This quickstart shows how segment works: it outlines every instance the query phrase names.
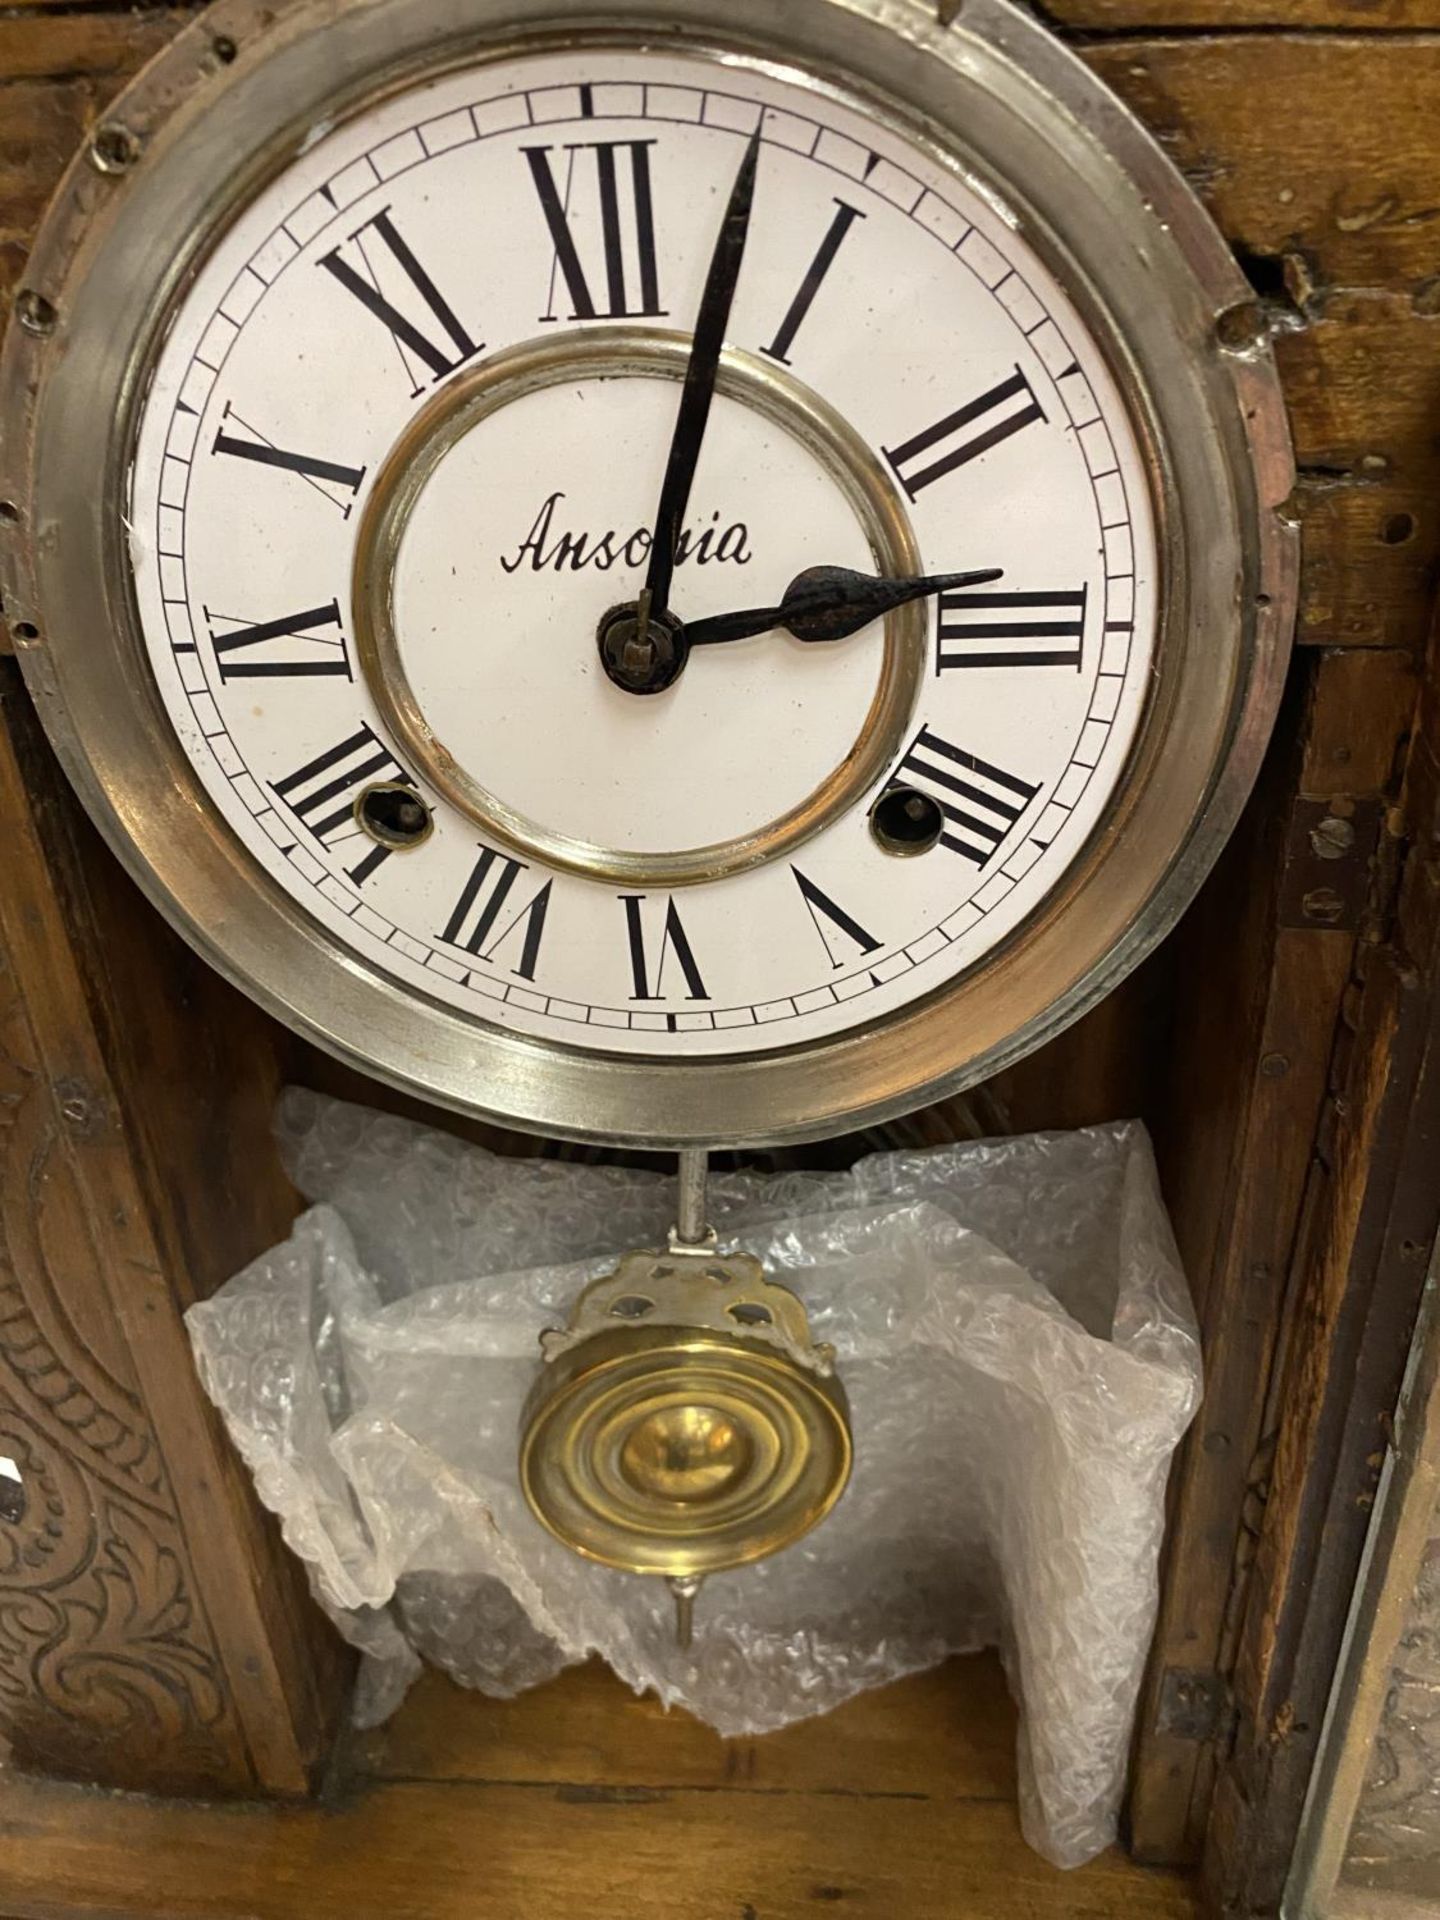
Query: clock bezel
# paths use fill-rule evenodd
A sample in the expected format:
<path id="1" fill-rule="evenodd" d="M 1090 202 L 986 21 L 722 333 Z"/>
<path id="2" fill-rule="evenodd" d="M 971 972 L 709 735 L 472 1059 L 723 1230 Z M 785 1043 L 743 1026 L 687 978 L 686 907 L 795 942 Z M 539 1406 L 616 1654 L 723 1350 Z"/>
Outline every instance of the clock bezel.
<path id="1" fill-rule="evenodd" d="M 106 121 L 127 137 L 95 142 L 71 164 L 38 238 L 0 368 L 0 493 L 19 508 L 0 541 L 0 577 L 27 680 L 64 766 L 115 852 L 159 907 L 216 967 L 280 1017 L 356 1066 L 429 1098 L 533 1131 L 642 1146 L 754 1144 L 809 1138 L 882 1119 L 970 1085 L 1051 1037 L 1110 989 L 1170 929 L 1217 854 L 1257 773 L 1284 677 L 1296 593 L 1297 534 L 1280 512 L 1294 481 L 1281 389 L 1247 285 L 1195 197 L 1136 120 L 1064 47 L 1005 0 L 970 0 L 949 29 L 916 0 L 729 0 L 723 38 L 704 0 L 637 0 L 620 14 L 596 0 L 569 0 L 560 25 L 548 0 L 304 0 L 274 20 L 260 0 L 219 0 L 125 90 Z M 439 71 L 560 45 L 655 45 L 731 58 L 851 102 L 926 146 L 983 191 L 993 175 L 1027 242 L 1061 281 L 1109 358 L 1145 451 L 1163 558 L 1161 678 L 1116 797 L 1087 845 L 1040 908 L 976 966 L 892 1015 L 844 1034 L 755 1055 L 693 1058 L 603 1054 L 506 1030 L 409 992 L 344 949 L 261 869 L 212 808 L 164 713 L 145 662 L 121 531 L 126 469 L 147 368 L 188 273 L 234 212 L 301 148 L 311 129 Z"/>

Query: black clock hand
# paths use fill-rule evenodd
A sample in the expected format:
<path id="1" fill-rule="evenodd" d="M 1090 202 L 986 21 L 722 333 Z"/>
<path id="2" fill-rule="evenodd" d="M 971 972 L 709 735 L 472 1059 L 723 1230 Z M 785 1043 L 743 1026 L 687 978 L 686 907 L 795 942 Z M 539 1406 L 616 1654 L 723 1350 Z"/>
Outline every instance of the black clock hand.
<path id="1" fill-rule="evenodd" d="M 653 531 L 648 570 L 637 610 L 637 628 L 644 635 L 649 620 L 667 611 L 677 546 L 710 409 L 724 339 L 747 237 L 760 145 L 758 126 L 747 146 L 733 186 L 710 264 L 694 329 L 691 348 Z"/>
<path id="2" fill-rule="evenodd" d="M 911 601 L 936 593 L 982 585 L 1001 577 L 1002 569 L 896 578 L 867 575 L 841 567 L 818 567 L 805 570 L 791 581 L 778 607 L 746 609 L 699 619 L 684 626 L 682 636 L 687 647 L 722 643 L 751 637 L 779 628 L 806 642 L 830 642 L 848 637 L 880 616 Z"/>

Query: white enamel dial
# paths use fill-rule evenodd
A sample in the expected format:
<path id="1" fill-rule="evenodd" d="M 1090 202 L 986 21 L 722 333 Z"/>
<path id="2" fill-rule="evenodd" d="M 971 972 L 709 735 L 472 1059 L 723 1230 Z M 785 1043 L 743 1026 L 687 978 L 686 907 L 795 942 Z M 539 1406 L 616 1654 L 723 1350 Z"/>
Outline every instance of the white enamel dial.
<path id="1" fill-rule="evenodd" d="M 1078 311 L 993 195 L 884 121 L 757 66 L 614 48 L 493 61 L 396 94 L 318 137 L 245 207 L 205 258 L 174 313 L 141 411 L 128 510 L 136 599 L 148 655 L 173 729 L 227 825 L 305 912 L 395 988 L 544 1041 L 662 1057 L 765 1052 L 871 1025 L 976 966 L 1041 905 L 1096 831 L 1122 782 L 1150 683 L 1156 642 L 1157 552 L 1147 471 L 1121 394 Z M 525 342 L 564 343 L 618 324 L 689 336 L 725 198 L 756 123 L 763 133 L 751 226 L 727 339 L 735 354 L 828 410 L 867 452 L 926 572 L 1000 569 L 992 585 L 924 602 L 923 657 L 889 764 L 805 837 L 757 864 L 681 885 L 575 870 L 484 830 L 429 779 L 388 725 L 356 646 L 356 546 L 375 484 L 426 408 Z M 454 441 L 414 492 L 394 556 L 394 636 L 415 703 L 442 749 L 502 804 L 548 832 L 622 854 L 678 854 L 763 833 L 844 769 L 870 725 L 886 645 L 883 621 L 826 646 L 775 633 L 695 652 L 672 688 L 640 698 L 610 683 L 597 660 L 596 623 L 639 588 L 679 392 L 674 380 L 620 370 L 563 377 L 497 405 Z M 843 475 L 741 394 L 720 394 L 705 437 L 670 604 L 681 621 L 777 601 L 797 572 L 820 564 L 883 571 Z M 897 780 L 940 803 L 943 833 L 928 851 L 900 855 L 871 831 L 870 807 Z M 413 848 L 381 845 L 356 821 L 356 797 L 386 780 L 415 786 L 434 828 Z"/>

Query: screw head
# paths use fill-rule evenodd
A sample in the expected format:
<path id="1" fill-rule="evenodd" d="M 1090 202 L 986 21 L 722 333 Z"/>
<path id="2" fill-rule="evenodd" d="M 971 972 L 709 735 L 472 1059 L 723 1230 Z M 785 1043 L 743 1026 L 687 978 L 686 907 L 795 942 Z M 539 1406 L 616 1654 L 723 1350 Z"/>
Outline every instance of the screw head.
<path id="1" fill-rule="evenodd" d="M 40 338 L 53 332 L 58 322 L 58 311 L 50 300 L 33 288 L 22 288 L 15 298 L 15 312 L 19 325 L 27 332 Z"/>
<path id="2" fill-rule="evenodd" d="M 140 156 L 140 140 L 125 126 L 117 122 L 106 122 L 96 129 L 89 146 L 89 159 L 98 172 L 109 175 L 119 174 L 128 170 Z"/>
<path id="3" fill-rule="evenodd" d="M 1252 351 L 1268 338 L 1269 329 L 1263 309 L 1257 302 L 1243 301 L 1221 312 L 1217 317 L 1215 326 L 1216 336 L 1221 346 L 1228 352 L 1241 353 Z"/>
<path id="4" fill-rule="evenodd" d="M 1318 823 L 1311 831 L 1309 836 L 1312 849 L 1319 858 L 1329 860 L 1340 859 L 1353 850 L 1356 842 L 1355 830 L 1350 821 L 1335 815 L 1330 815 Z"/>
<path id="5" fill-rule="evenodd" d="M 1331 888 L 1318 888 L 1306 893 L 1302 900 L 1302 909 L 1306 918 L 1322 924 L 1337 924 L 1344 914 L 1345 904 L 1341 896 Z"/>

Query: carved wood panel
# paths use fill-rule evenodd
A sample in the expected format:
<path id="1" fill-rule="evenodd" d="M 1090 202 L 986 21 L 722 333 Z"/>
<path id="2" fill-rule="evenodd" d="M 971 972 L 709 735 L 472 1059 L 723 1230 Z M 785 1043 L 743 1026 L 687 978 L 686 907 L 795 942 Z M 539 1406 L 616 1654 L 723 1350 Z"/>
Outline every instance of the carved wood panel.
<path id="1" fill-rule="evenodd" d="M 72 804 L 42 752 L 12 663 L 0 663 L 0 812 L 7 825 L 0 893 L 0 1728 L 22 1766 L 123 1786 L 182 1792 L 302 1791 L 323 1744 L 314 1677 L 289 1685 L 307 1656 L 288 1657 L 275 1643 L 289 1630 L 263 1593 L 274 1577 L 262 1549 L 251 1550 L 234 1499 L 244 1499 L 192 1367 L 179 1315 L 195 1276 L 178 1283 L 135 1119 L 166 1090 L 133 1077 L 88 992 L 80 956 L 105 948 L 63 844 Z M 152 933 L 144 944 L 160 964 L 164 944 Z"/>
<path id="2" fill-rule="evenodd" d="M 250 1777 L 209 1626 L 199 1607 L 168 1480 L 117 1324 L 107 1324 L 85 1291 L 108 1257 L 94 1230 L 71 1136 L 95 1125 L 89 1088 L 50 1085 L 21 983 L 9 952 L 0 953 L 0 1457 L 13 1463 L 0 1539 L 0 1718 L 20 1764 L 131 1784 L 239 1785 Z"/>

